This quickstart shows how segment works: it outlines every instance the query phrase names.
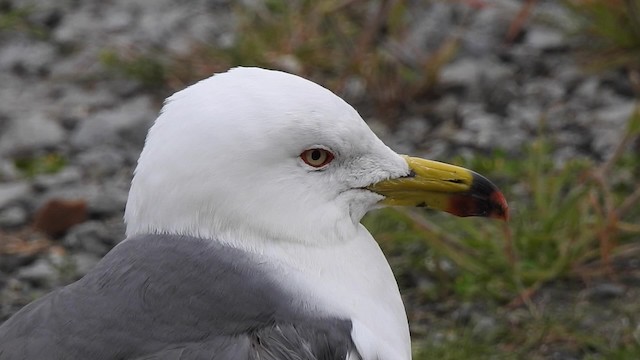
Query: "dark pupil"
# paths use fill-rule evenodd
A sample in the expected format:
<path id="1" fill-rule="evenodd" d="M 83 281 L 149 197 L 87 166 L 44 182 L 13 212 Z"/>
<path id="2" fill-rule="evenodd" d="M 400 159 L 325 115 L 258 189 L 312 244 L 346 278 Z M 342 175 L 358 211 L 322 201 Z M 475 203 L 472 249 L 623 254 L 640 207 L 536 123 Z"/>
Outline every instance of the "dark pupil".
<path id="1" fill-rule="evenodd" d="M 311 154 L 311 156 L 312 160 L 316 161 L 320 159 L 321 155 L 321 152 L 318 150 L 313 150 Z"/>

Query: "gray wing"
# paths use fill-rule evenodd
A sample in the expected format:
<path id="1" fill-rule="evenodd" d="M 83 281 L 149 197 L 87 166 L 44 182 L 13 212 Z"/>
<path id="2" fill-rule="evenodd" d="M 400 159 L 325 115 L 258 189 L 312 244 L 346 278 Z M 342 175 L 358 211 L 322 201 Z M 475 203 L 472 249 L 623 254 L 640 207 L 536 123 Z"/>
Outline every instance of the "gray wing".
<path id="1" fill-rule="evenodd" d="M 273 277 L 268 266 L 238 250 L 197 238 L 163 235 L 148 235 L 129 239 L 118 245 L 85 277 L 28 305 L 0 326 L 0 359 L 200 359 L 237 360 L 250 359 L 309 360 L 330 360 L 345 359 L 348 352 L 356 352 L 351 337 L 351 323 L 350 319 L 318 318 L 305 313 Z"/>
<path id="2" fill-rule="evenodd" d="M 343 336 L 344 324 L 339 324 L 329 320 L 308 324 L 279 324 L 263 328 L 255 332 L 231 338 L 219 337 L 209 342 L 205 342 L 168 348 L 151 355 L 143 356 L 136 360 L 176 359 L 221 359 L 284 360 L 329 360 L 346 359 L 349 352 L 355 353 L 352 342 Z"/>

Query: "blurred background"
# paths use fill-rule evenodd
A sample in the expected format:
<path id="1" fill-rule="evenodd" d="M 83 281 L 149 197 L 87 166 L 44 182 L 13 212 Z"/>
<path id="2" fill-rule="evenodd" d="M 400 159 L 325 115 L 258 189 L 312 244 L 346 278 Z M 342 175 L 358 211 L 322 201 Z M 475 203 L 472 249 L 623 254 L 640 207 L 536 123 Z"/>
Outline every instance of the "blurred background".
<path id="1" fill-rule="evenodd" d="M 123 213 L 133 169 L 148 130 L 166 96 L 200 79 L 238 65 L 266 67 L 296 73 L 324 85 L 353 104 L 377 134 L 396 151 L 463 165 L 485 174 L 504 190 L 512 211 L 510 222 L 458 218 L 426 211 L 388 209 L 368 215 L 364 221 L 389 258 L 402 291 L 410 320 L 415 359 L 639 359 L 640 351 L 640 0 L 375 0 L 161 1 L 129 0 L 79 1 L 0 0 L 0 323 L 29 302 L 82 276 L 124 236 Z"/>

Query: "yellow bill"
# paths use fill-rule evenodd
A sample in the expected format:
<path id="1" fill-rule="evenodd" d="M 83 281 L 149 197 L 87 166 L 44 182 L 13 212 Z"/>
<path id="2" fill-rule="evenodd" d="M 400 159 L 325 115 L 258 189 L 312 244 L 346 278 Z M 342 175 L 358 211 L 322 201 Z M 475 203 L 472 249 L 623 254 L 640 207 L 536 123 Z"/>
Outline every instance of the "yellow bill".
<path id="1" fill-rule="evenodd" d="M 414 157 L 404 156 L 411 171 L 409 175 L 400 178 L 385 180 L 369 186 L 368 189 L 386 197 L 381 203 L 392 206 L 409 206 L 426 207 L 444 211 L 459 216 L 481 216 L 508 220 L 508 206 L 504 197 L 498 188 L 485 177 L 467 169 L 449 164 Z"/>

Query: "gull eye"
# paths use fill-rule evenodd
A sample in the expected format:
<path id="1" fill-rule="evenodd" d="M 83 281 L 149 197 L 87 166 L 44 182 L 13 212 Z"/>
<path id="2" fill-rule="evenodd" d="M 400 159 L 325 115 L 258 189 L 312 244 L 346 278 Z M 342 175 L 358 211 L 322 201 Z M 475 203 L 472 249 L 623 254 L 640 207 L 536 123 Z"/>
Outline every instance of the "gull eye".
<path id="1" fill-rule="evenodd" d="M 324 166 L 331 162 L 334 158 L 334 155 L 329 151 L 325 149 L 319 148 L 313 148 L 305 150 L 301 153 L 300 157 L 306 164 L 315 168 L 319 168 Z"/>

